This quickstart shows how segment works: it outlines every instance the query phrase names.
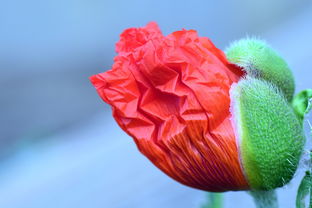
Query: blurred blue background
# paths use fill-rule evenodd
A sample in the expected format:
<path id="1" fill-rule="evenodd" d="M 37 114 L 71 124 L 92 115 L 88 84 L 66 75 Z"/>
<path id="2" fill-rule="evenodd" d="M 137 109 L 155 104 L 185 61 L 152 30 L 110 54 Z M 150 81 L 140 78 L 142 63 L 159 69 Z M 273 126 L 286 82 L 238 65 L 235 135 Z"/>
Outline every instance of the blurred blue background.
<path id="1" fill-rule="evenodd" d="M 206 200 L 203 192 L 180 185 L 163 174 L 138 152 L 131 138 L 121 131 L 112 118 L 110 108 L 102 102 L 89 82 L 88 77 L 111 68 L 115 54 L 114 44 L 118 41 L 120 33 L 126 28 L 143 26 L 150 21 L 157 21 L 165 35 L 182 28 L 198 30 L 200 36 L 208 36 L 219 48 L 224 49 L 231 41 L 248 36 L 255 36 L 267 40 L 288 62 L 294 72 L 297 83 L 297 91 L 312 86 L 311 80 L 312 18 L 312 0 L 267 0 L 257 1 L 243 0 L 229 1 L 195 0 L 191 1 L 139 0 L 128 1 L 84 0 L 0 0 L 0 183 L 0 208 L 84 208 L 88 207 L 97 208 L 125 208 L 129 207 L 144 208 L 198 207 Z M 278 190 L 281 208 L 294 207 L 295 193 L 302 173 L 301 169 L 292 183 Z M 245 192 L 230 192 L 225 194 L 225 207 L 254 207 L 252 200 Z"/>

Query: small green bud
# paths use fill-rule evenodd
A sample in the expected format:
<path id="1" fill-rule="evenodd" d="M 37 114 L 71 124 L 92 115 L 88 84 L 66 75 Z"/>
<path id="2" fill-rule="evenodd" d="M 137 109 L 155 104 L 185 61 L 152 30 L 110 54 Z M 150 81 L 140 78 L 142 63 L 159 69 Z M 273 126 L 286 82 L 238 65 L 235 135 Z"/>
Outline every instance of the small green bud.
<path id="1" fill-rule="evenodd" d="M 276 85 L 283 93 L 286 98 L 289 102 L 292 100 L 293 95 L 295 86 L 294 85 L 294 79 L 292 74 L 287 64 L 268 44 L 263 41 L 255 39 L 243 39 L 232 43 L 230 47 L 226 49 L 226 55 L 229 61 L 230 61 L 241 67 L 246 71 L 248 75 L 253 77 L 263 79 Z"/>

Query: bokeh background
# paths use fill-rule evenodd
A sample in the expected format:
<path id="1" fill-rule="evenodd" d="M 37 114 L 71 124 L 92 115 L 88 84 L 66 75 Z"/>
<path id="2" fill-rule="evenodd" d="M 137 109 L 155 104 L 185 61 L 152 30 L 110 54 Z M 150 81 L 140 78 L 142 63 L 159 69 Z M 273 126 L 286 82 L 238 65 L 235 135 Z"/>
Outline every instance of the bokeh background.
<path id="1" fill-rule="evenodd" d="M 125 28 L 143 26 L 150 21 L 157 21 L 164 34 L 185 28 L 198 30 L 200 36 L 207 36 L 222 50 L 232 41 L 248 36 L 253 36 L 265 39 L 287 60 L 295 75 L 298 91 L 312 86 L 312 75 L 310 62 L 312 58 L 312 0 L 268 0 L 254 1 L 248 0 L 218 1 L 214 0 L 168 1 L 134 0 L 130 1 L 114 0 L 0 0 L 0 166 L 0 208 L 101 208 L 105 207 L 116 208 L 154 208 L 159 207 L 168 208 L 175 207 L 184 208 L 199 207 L 205 200 L 205 193 L 181 185 L 166 176 L 152 165 L 149 161 L 138 152 L 132 139 L 120 130 L 112 118 L 109 106 L 103 103 L 90 83 L 88 77 L 111 68 L 115 54 L 114 44 L 119 40 L 119 35 Z M 293 182 L 278 191 L 280 205 L 284 208 L 294 208 L 295 193 L 304 168 L 303 163 Z M 224 195 L 225 199 L 225 207 L 254 207 L 251 197 L 243 192 L 229 192 Z"/>

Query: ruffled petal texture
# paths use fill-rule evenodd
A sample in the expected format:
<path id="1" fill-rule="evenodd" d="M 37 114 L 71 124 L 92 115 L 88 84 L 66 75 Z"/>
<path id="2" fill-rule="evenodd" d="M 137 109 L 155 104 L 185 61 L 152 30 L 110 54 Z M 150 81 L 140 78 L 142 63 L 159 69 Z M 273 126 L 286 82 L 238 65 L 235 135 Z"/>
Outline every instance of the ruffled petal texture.
<path id="1" fill-rule="evenodd" d="M 156 24 L 152 22 L 142 28 L 131 28 L 124 31 L 121 35 L 116 47 L 118 54 L 114 60 L 114 64 L 111 70 L 91 77 L 92 82 L 102 99 L 112 107 L 114 117 L 122 129 L 133 137 L 140 151 L 147 157 L 159 168 L 168 175 L 183 184 L 196 188 L 208 191 L 244 190 L 249 188 L 241 167 L 234 131 L 230 119 L 230 98 L 229 91 L 232 84 L 237 82 L 243 75 L 242 69 L 228 62 L 221 50 L 217 49 L 209 39 L 200 37 L 199 38 L 195 30 L 184 30 L 175 32 L 164 37 Z"/>

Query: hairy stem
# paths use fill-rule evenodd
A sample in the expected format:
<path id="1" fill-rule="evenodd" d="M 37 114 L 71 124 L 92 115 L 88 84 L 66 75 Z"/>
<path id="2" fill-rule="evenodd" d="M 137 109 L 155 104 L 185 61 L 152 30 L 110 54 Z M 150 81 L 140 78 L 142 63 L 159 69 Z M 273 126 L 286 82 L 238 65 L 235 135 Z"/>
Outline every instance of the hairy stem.
<path id="1" fill-rule="evenodd" d="M 275 190 L 271 190 L 269 191 L 250 191 L 250 193 L 254 200 L 257 208 L 278 208 L 278 203 L 276 194 Z"/>

